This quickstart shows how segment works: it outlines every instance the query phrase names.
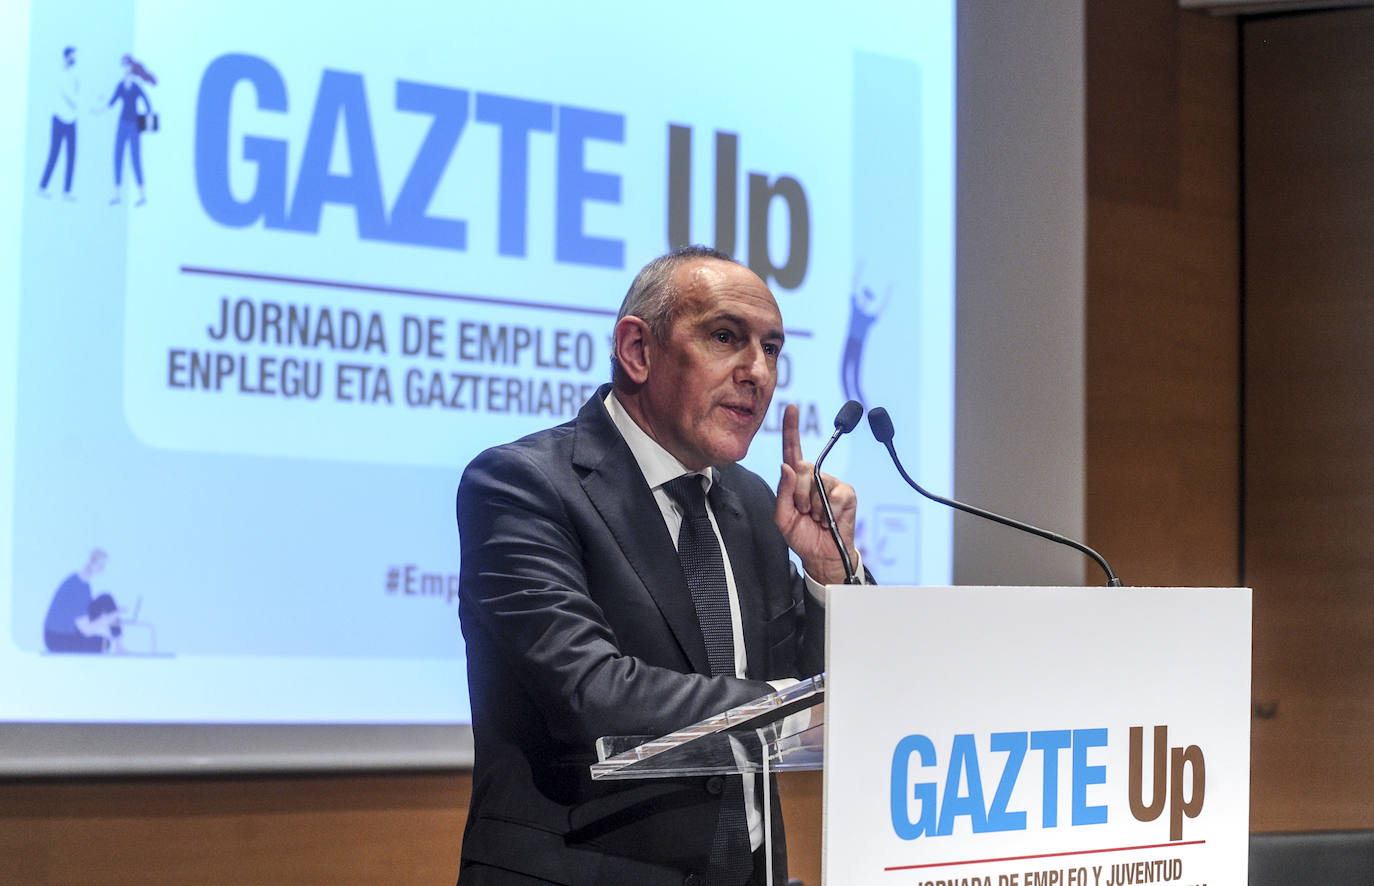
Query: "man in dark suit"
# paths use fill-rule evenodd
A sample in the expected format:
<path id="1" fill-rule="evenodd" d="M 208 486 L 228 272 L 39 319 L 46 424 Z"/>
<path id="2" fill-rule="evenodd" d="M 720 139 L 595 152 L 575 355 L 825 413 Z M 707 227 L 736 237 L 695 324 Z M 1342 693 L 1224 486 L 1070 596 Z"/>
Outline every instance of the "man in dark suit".
<path id="1" fill-rule="evenodd" d="M 612 385 L 602 387 L 571 422 L 482 453 L 466 469 L 457 496 L 461 545 L 460 612 L 467 648 L 475 743 L 474 788 L 462 849 L 461 886 L 489 884 L 762 884 L 760 795 L 749 776 L 592 782 L 588 768 L 601 735 L 663 735 L 823 670 L 823 586 L 844 581 L 844 567 L 828 533 L 809 464 L 802 459 L 795 406 L 784 417 L 783 458 L 776 496 L 762 479 L 738 466 L 770 407 L 784 335 L 780 311 L 763 281 L 716 250 L 690 246 L 649 263 L 632 284 L 614 329 Z M 729 613 L 718 623 L 701 609 L 693 567 L 679 557 L 688 524 L 701 525 L 673 479 L 693 473 L 689 485 L 705 488 L 711 547 Z M 852 559 L 856 502 L 852 488 L 827 477 L 825 486 Z M 778 883 L 785 880 L 785 848 L 774 849 Z M 800 576 L 788 557 L 789 546 L 801 559 L 806 576 Z M 734 661 L 721 665 L 721 644 Z"/>

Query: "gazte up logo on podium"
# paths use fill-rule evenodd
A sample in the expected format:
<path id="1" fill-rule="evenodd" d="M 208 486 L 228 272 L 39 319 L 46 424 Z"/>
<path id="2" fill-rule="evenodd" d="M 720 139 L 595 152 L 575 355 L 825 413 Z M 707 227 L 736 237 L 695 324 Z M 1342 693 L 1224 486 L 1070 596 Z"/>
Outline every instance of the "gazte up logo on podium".
<path id="1" fill-rule="evenodd" d="M 1107 824 L 1113 803 L 1089 802 L 1101 798 L 1109 783 L 1108 763 L 1101 762 L 1110 754 L 1109 729 L 1097 728 L 955 734 L 943 760 L 933 740 L 922 734 L 906 735 L 894 747 L 891 770 L 891 824 L 896 835 L 904 840 L 952 835 L 960 818 L 966 819 L 973 834 L 1028 830 L 1035 816 L 1041 829 L 1060 828 L 1060 789 L 1067 786 L 1070 801 L 1068 827 Z M 1143 726 L 1128 729 L 1127 803 L 1132 816 L 1140 822 L 1155 822 L 1169 808 L 1169 841 L 1181 841 L 1185 818 L 1197 818 L 1204 806 L 1206 774 L 1204 754 L 1199 746 L 1169 747 L 1167 725 L 1154 726 L 1149 801 L 1145 801 L 1146 764 Z M 1033 796 L 1038 773 L 1040 809 L 1014 807 L 1012 799 L 1023 781 Z"/>
<path id="2" fill-rule="evenodd" d="M 1183 836 L 1183 817 L 1196 818 L 1203 808 L 1205 796 L 1206 771 L 1203 751 L 1196 745 L 1168 748 L 1167 726 L 1157 724 L 1154 728 L 1151 802 L 1147 805 L 1143 799 L 1144 774 L 1143 727 L 1131 727 L 1129 732 L 1128 798 L 1132 816 L 1143 822 L 1155 821 L 1161 814 L 1166 802 L 1166 782 L 1169 811 L 1169 841 L 1180 841 Z M 1187 798 L 1183 796 L 1186 769 L 1191 777 Z"/>

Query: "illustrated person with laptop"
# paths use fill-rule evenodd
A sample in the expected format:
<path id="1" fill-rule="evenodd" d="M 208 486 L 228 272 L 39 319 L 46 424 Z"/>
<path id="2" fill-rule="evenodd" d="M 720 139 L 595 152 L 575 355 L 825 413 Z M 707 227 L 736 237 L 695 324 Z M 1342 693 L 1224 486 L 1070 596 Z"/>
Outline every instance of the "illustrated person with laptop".
<path id="1" fill-rule="evenodd" d="M 107 557 L 102 549 L 97 548 L 92 550 L 85 565 L 63 581 L 54 594 L 44 621 L 44 642 L 47 650 L 56 653 L 100 653 L 108 651 L 122 653 L 120 613 L 114 598 L 108 593 L 93 597 L 91 582 L 94 576 L 104 569 Z"/>

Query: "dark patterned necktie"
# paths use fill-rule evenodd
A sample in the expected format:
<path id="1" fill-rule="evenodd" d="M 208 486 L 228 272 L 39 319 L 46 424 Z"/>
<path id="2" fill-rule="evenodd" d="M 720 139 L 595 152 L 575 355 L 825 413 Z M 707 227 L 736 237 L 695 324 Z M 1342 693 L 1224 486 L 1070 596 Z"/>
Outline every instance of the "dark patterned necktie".
<path id="1" fill-rule="evenodd" d="M 701 475 L 687 474 L 669 481 L 663 487 L 683 513 L 678 536 L 677 553 L 685 574 L 705 644 L 712 676 L 735 675 L 735 652 L 727 582 L 721 546 L 707 513 Z M 721 809 L 712 846 L 708 874 L 708 883 L 729 886 L 746 883 L 752 873 L 753 865 L 745 814 L 742 782 L 737 776 L 724 780 Z"/>

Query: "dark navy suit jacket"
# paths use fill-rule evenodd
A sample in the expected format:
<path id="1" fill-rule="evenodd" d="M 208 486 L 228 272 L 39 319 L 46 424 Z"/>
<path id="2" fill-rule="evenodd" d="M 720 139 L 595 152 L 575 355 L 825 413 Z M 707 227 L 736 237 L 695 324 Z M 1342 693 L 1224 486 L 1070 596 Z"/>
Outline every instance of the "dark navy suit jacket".
<path id="1" fill-rule="evenodd" d="M 810 676 L 823 670 L 823 610 L 808 595 L 773 519 L 774 494 L 762 479 L 735 464 L 718 468 L 710 499 L 734 571 L 750 678 L 710 677 L 707 653 L 675 547 L 642 472 L 602 403 L 609 389 L 603 386 L 573 421 L 482 453 L 465 469 L 456 507 L 461 541 L 460 613 L 466 645 L 475 742 L 474 787 L 462 850 L 464 864 L 476 862 L 572 886 L 583 884 L 682 884 L 689 873 L 705 873 L 722 790 L 720 777 L 593 782 L 588 775 L 596 738 L 609 735 L 662 735 L 770 692 L 767 680 Z M 776 838 L 775 871 L 785 877 L 785 849 Z"/>

